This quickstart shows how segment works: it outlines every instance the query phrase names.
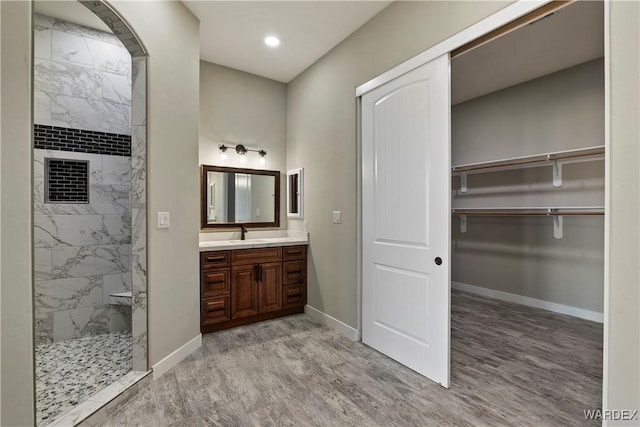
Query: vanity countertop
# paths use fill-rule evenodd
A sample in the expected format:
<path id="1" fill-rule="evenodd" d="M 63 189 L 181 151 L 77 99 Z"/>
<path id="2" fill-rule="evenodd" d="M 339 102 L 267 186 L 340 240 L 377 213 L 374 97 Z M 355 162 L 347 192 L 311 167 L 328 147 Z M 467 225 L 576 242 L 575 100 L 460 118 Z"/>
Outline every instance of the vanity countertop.
<path id="1" fill-rule="evenodd" d="M 239 232 L 205 233 L 200 234 L 199 250 L 200 252 L 268 247 L 280 246 L 307 245 L 309 242 L 308 232 L 304 232 L 292 230 L 254 231 L 250 229 L 247 233 L 246 240 L 240 240 L 239 236 Z"/>

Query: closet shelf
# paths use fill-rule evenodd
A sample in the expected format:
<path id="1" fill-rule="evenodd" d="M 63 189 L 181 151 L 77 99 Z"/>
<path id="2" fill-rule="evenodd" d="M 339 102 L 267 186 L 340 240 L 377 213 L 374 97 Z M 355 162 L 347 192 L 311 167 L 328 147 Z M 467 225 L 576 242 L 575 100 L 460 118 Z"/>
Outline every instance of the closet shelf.
<path id="1" fill-rule="evenodd" d="M 461 182 L 461 193 L 467 192 L 467 175 L 537 167 L 553 166 L 553 187 L 562 187 L 562 165 L 564 164 L 603 160 L 605 153 L 605 146 L 586 147 L 585 148 L 553 152 L 498 160 L 453 166 L 451 170 L 453 176 L 460 176 Z"/>
<path id="2" fill-rule="evenodd" d="M 584 215 L 589 216 L 600 215 L 604 215 L 604 207 L 597 206 L 595 207 L 519 207 L 507 208 L 503 207 L 499 208 L 452 208 L 452 215 L 478 216 L 575 216 Z"/>
<path id="3" fill-rule="evenodd" d="M 559 239 L 563 238 L 563 216 L 600 216 L 604 215 L 604 207 L 600 206 L 591 206 L 589 207 L 511 207 L 489 208 L 452 208 L 452 215 L 458 216 L 460 220 L 460 229 L 463 234 L 467 231 L 467 216 L 480 216 L 493 217 L 516 216 L 545 216 L 553 218 L 553 229 L 554 238 Z"/>

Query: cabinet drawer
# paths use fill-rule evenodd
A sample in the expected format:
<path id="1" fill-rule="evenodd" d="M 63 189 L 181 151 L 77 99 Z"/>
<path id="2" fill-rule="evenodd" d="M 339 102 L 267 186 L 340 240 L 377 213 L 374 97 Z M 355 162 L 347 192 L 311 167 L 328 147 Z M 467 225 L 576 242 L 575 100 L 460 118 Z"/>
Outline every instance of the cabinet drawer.
<path id="1" fill-rule="evenodd" d="M 230 279 L 230 269 L 227 268 L 205 271 L 201 271 L 201 293 L 202 297 L 214 296 L 227 294 L 229 293 Z"/>
<path id="2" fill-rule="evenodd" d="M 300 261 L 289 261 L 283 263 L 283 285 L 289 285 L 301 283 L 305 282 L 305 267 L 306 261 L 302 260 Z"/>
<path id="3" fill-rule="evenodd" d="M 304 259 L 306 254 L 306 246 L 302 245 L 298 246 L 287 246 L 283 247 L 283 261 L 294 260 Z"/>
<path id="4" fill-rule="evenodd" d="M 203 299 L 201 303 L 201 324 L 212 324 L 230 320 L 230 311 L 229 296 L 216 298 Z"/>
<path id="5" fill-rule="evenodd" d="M 304 302 L 303 285 L 290 285 L 283 287 L 283 308 L 286 309 L 303 306 Z"/>
<path id="6" fill-rule="evenodd" d="M 275 247 L 273 248 L 245 249 L 237 250 L 232 251 L 232 265 L 255 264 L 274 262 L 278 262 L 282 260 L 282 247 Z"/>
<path id="7" fill-rule="evenodd" d="M 203 270 L 211 268 L 220 267 L 229 267 L 230 251 L 213 251 L 211 252 L 204 252 L 200 254 L 201 269 Z"/>

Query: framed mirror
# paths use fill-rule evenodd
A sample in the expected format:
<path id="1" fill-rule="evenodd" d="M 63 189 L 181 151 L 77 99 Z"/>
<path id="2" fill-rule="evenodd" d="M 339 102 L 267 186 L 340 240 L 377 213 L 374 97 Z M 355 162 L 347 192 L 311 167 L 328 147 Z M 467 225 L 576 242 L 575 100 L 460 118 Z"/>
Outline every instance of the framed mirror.
<path id="1" fill-rule="evenodd" d="M 303 168 L 297 168 L 299 169 L 294 169 L 287 172 L 287 217 L 290 218 L 303 219 Z"/>
<path id="2" fill-rule="evenodd" d="M 237 227 L 241 224 L 248 227 L 279 227 L 280 197 L 279 193 L 280 183 L 280 171 L 245 169 L 205 165 L 201 165 L 201 229 Z"/>

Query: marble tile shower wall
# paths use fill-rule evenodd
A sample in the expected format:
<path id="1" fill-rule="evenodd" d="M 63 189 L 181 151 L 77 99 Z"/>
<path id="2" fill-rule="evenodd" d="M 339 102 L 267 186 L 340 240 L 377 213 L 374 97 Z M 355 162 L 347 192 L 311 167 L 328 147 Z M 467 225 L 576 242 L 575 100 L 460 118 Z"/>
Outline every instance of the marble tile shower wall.
<path id="1" fill-rule="evenodd" d="M 36 343 L 39 344 L 131 329 L 131 306 L 109 305 L 109 293 L 131 291 L 131 156 L 80 153 L 65 151 L 34 148 L 34 234 Z M 131 97 L 131 57 L 115 36 L 37 14 L 35 18 L 34 107 L 34 120 L 36 124 L 131 135 L 130 111 Z M 45 203 L 44 158 L 89 160 L 89 203 L 67 204 Z"/>
<path id="2" fill-rule="evenodd" d="M 45 16 L 36 14 L 34 20 L 34 110 L 35 122 L 39 124 L 84 129 L 121 134 L 131 135 L 130 113 L 131 95 L 131 57 L 128 51 L 114 35 Z"/>

